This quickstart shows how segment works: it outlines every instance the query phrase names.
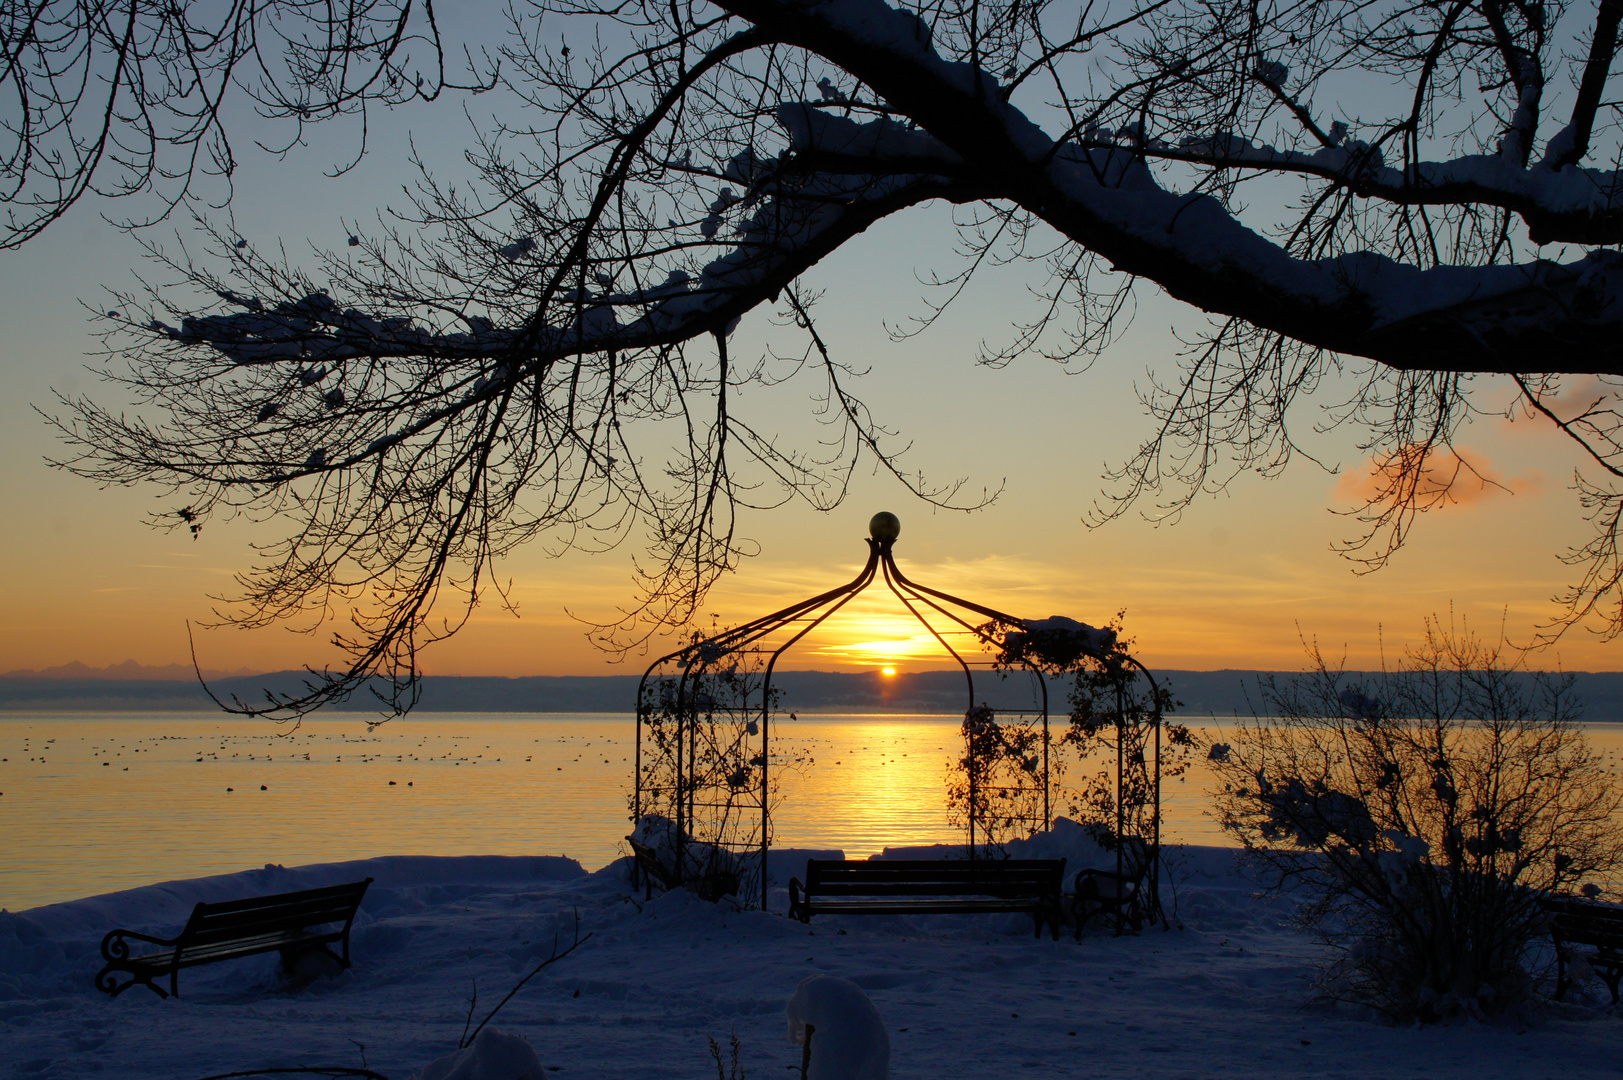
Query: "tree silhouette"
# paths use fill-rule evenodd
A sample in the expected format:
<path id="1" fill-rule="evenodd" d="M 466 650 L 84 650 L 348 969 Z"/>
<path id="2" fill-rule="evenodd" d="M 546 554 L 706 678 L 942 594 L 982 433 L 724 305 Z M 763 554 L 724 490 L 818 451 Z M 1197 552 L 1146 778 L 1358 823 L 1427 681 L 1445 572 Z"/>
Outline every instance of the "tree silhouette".
<path id="1" fill-rule="evenodd" d="M 285 517 L 291 530 L 244 578 L 239 620 L 251 624 L 351 612 L 354 629 L 338 636 L 353 666 L 274 706 L 300 712 L 383 672 L 409 691 L 418 647 L 458 624 L 430 619 L 436 605 L 473 603 L 501 554 L 542 534 L 589 547 L 649 529 L 641 602 L 600 636 L 620 648 L 692 615 L 706 588 L 748 548 L 734 530 L 734 509 L 799 497 L 829 507 L 864 452 L 901 474 L 889 441 L 819 337 L 800 275 L 877 221 L 931 201 L 955 203 L 967 259 L 941 275 L 950 295 L 977 270 L 1010 259 L 1047 264 L 1047 294 L 983 359 L 995 365 L 1027 352 L 1075 362 L 1104 352 L 1134 285 L 1145 282 L 1211 316 L 1145 398 L 1157 431 L 1118 472 L 1097 519 L 1143 504 L 1164 515 L 1243 470 L 1278 470 L 1296 450 L 1289 421 L 1299 400 L 1333 378 L 1356 389 L 1331 405 L 1331 421 L 1353 425 L 1380 469 L 1348 555 L 1378 567 L 1469 464 L 1451 452 L 1455 433 L 1497 385 L 1570 437 L 1581 459 L 1578 494 L 1595 527 L 1551 633 L 1586 620 L 1613 637 L 1622 631 L 1623 435 L 1615 396 L 1623 365 L 1623 270 L 1617 110 L 1609 94 L 1622 2 L 1561 6 L 1493 0 L 1262 3 L 1122 0 L 1089 4 L 758 0 L 677 3 L 542 0 L 512 8 L 508 37 L 469 57 L 467 85 L 506 103 L 468 142 L 481 183 L 456 187 L 423 168 L 411 207 L 380 235 L 357 235 L 309 269 L 283 263 L 215 224 L 207 254 L 160 256 L 209 301 L 168 293 L 121 297 L 105 328 L 137 412 L 65 399 L 57 423 L 76 451 L 64 464 L 101 481 L 168 483 L 185 503 L 170 523 L 191 528 L 225 511 Z M 225 145 L 217 102 L 229 87 L 295 124 L 441 92 L 445 49 L 432 7 L 352 3 L 239 5 L 222 31 L 192 32 L 193 5 L 38 5 L 7 14 L 5 87 L 22 105 L 8 172 L 14 242 L 31 235 L 109 168 L 115 190 L 185 190 L 205 145 Z M 827 442 L 804 450 L 743 422 L 728 406 L 743 384 L 781 379 L 788 367 L 821 377 Z M 107 97 L 105 133 L 142 132 L 133 154 L 103 150 L 68 124 L 91 100 L 60 74 L 38 107 L 41 54 L 119 73 L 84 85 Z M 765 363 L 730 356 L 727 339 L 742 316 L 766 306 L 800 330 L 805 351 Z M 952 504 L 958 492 L 905 477 L 925 497 Z M 681 431 L 676 457 L 660 464 L 663 431 Z M 66 155 L 38 150 L 55 137 L 80 148 Z"/>

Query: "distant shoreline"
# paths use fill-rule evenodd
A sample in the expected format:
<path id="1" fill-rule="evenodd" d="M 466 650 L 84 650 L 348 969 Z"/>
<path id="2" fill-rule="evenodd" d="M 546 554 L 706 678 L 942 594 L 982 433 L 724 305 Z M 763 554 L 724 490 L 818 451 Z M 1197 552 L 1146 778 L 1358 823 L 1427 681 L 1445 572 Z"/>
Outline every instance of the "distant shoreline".
<path id="1" fill-rule="evenodd" d="M 419 711 L 449 713 L 632 713 L 640 675 L 530 677 L 424 676 Z M 811 714 L 960 715 L 965 707 L 964 674 L 954 671 L 923 671 L 885 677 L 876 672 L 785 671 L 774 675 L 774 686 L 783 692 L 780 710 Z M 221 714 L 195 680 L 12 677 L 0 675 L 0 714 L 53 712 L 108 713 L 191 712 Z M 1181 704 L 1174 715 L 1221 718 L 1250 716 L 1259 678 L 1290 679 L 1300 672 L 1225 669 L 1217 671 L 1160 670 L 1153 673 Z M 1623 672 L 1574 672 L 1575 691 L 1585 706 L 1585 722 L 1623 722 Z M 210 682 L 210 688 L 224 700 L 263 701 L 265 689 L 283 694 L 299 692 L 307 674 L 291 671 L 258 676 L 234 676 Z M 378 713 L 377 699 L 364 689 L 329 710 L 341 713 Z M 1066 711 L 1063 692 L 1049 702 L 1052 714 Z M 997 682 L 983 683 L 977 672 L 977 695 L 983 686 L 995 695 Z"/>

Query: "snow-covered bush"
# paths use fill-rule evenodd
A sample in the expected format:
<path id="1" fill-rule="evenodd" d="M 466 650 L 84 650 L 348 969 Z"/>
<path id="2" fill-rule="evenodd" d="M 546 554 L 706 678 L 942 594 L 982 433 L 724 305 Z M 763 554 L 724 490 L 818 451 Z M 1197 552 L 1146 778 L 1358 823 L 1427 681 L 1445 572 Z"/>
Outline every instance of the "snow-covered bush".
<path id="1" fill-rule="evenodd" d="M 545 1080 L 547 1073 L 530 1043 L 522 1037 L 486 1026 L 470 1044 L 428 1065 L 420 1075 L 419 1080 Z"/>
<path id="2" fill-rule="evenodd" d="M 852 981 L 828 975 L 813 975 L 801 981 L 786 1007 L 789 1040 L 792 1045 L 805 1046 L 809 1028 L 811 1046 L 805 1080 L 888 1080 L 890 1045 L 884 1022 L 865 992 Z"/>
<path id="3" fill-rule="evenodd" d="M 1221 822 L 1271 872 L 1275 886 L 1304 886 L 1308 899 L 1300 914 L 1330 951 L 1321 986 L 1327 997 L 1371 1005 L 1398 1021 L 1512 1013 L 1533 999 L 1538 981 L 1537 943 L 1546 931 L 1538 900 L 1545 892 L 1570 890 L 1590 878 L 1606 879 L 1623 864 L 1623 851 L 1613 817 L 1621 797 L 1600 757 L 1585 745 L 1570 680 L 1527 672 L 1500 647 L 1429 619 L 1423 640 L 1390 672 L 1363 679 L 1330 668 L 1314 648 L 1312 670 L 1292 680 L 1261 682 L 1262 716 L 1240 727 L 1226 753 L 1210 759 L 1223 784 L 1216 796 Z"/>

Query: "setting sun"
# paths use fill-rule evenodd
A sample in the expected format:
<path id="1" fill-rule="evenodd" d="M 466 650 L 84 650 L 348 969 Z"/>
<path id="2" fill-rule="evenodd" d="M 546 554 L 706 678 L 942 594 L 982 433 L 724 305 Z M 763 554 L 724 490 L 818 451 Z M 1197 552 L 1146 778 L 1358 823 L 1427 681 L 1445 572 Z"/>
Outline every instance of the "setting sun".
<path id="1" fill-rule="evenodd" d="M 882 668 L 882 674 L 888 677 L 893 676 L 897 673 L 897 669 L 893 666 L 886 666 Z"/>

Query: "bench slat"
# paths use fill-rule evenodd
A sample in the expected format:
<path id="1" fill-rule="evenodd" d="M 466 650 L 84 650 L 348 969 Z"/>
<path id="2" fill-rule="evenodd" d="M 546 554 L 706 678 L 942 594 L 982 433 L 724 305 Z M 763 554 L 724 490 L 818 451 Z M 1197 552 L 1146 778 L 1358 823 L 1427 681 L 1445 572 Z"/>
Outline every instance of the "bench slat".
<path id="1" fill-rule="evenodd" d="M 212 902 L 204 904 L 210 914 L 227 914 L 238 911 L 260 908 L 273 907 L 283 904 L 313 902 L 324 899 L 341 898 L 346 899 L 365 892 L 366 886 L 372 879 L 368 878 L 365 882 L 359 882 L 240 899 L 228 901 Z"/>
<path id="2" fill-rule="evenodd" d="M 816 896 L 908 896 L 929 895 L 1021 897 L 1030 898 L 1049 890 L 1049 882 L 1016 883 L 974 882 L 939 882 L 923 881 L 912 883 L 886 883 L 820 884 L 815 887 Z"/>
<path id="3" fill-rule="evenodd" d="M 808 873 L 829 876 L 862 876 L 889 877 L 907 873 L 923 873 L 935 876 L 961 876 L 979 874 L 1002 876 L 1022 872 L 1048 874 L 1053 872 L 1059 860 L 871 860 L 863 861 L 817 860 L 808 860 Z"/>
<path id="4" fill-rule="evenodd" d="M 186 967 L 232 958 L 248 956 L 295 946 L 308 946 L 335 942 L 341 934 L 305 934 L 294 932 L 281 932 L 237 939 L 233 941 L 201 946 L 191 946 L 181 950 L 179 966 Z M 139 965 L 158 971 L 166 971 L 175 964 L 175 950 L 127 958 L 124 963 L 131 965 Z"/>
<path id="5" fill-rule="evenodd" d="M 845 911 L 876 913 L 917 913 L 939 912 L 988 913 L 1002 911 L 1030 911 L 1032 906 L 1030 899 L 939 900 L 924 898 L 912 898 L 905 903 L 888 900 L 818 900 L 815 910 L 820 913 L 835 913 Z"/>
<path id="6" fill-rule="evenodd" d="M 890 860 L 859 862 L 808 859 L 805 883 L 792 879 L 790 915 L 808 923 L 813 914 L 843 912 L 872 914 L 1029 912 L 1034 918 L 1039 936 L 1044 922 L 1050 923 L 1057 939 L 1064 864 L 1063 860 Z"/>
<path id="7" fill-rule="evenodd" d="M 982 872 L 974 874 L 934 874 L 917 870 L 895 874 L 843 875 L 820 874 L 808 879 L 808 883 L 818 887 L 856 887 L 873 884 L 908 884 L 928 887 L 938 884 L 1017 886 L 1022 887 L 1047 885 L 1054 877 L 1053 873 L 1018 872 L 1011 874 L 999 874 Z"/>
<path id="8" fill-rule="evenodd" d="M 325 906 L 306 910 L 290 909 L 279 909 L 262 917 L 249 918 L 242 914 L 236 914 L 224 919 L 205 919 L 194 922 L 183 935 L 184 941 L 200 943 L 227 940 L 256 932 L 267 932 L 346 922 L 350 919 L 353 907 L 335 911 Z"/>

